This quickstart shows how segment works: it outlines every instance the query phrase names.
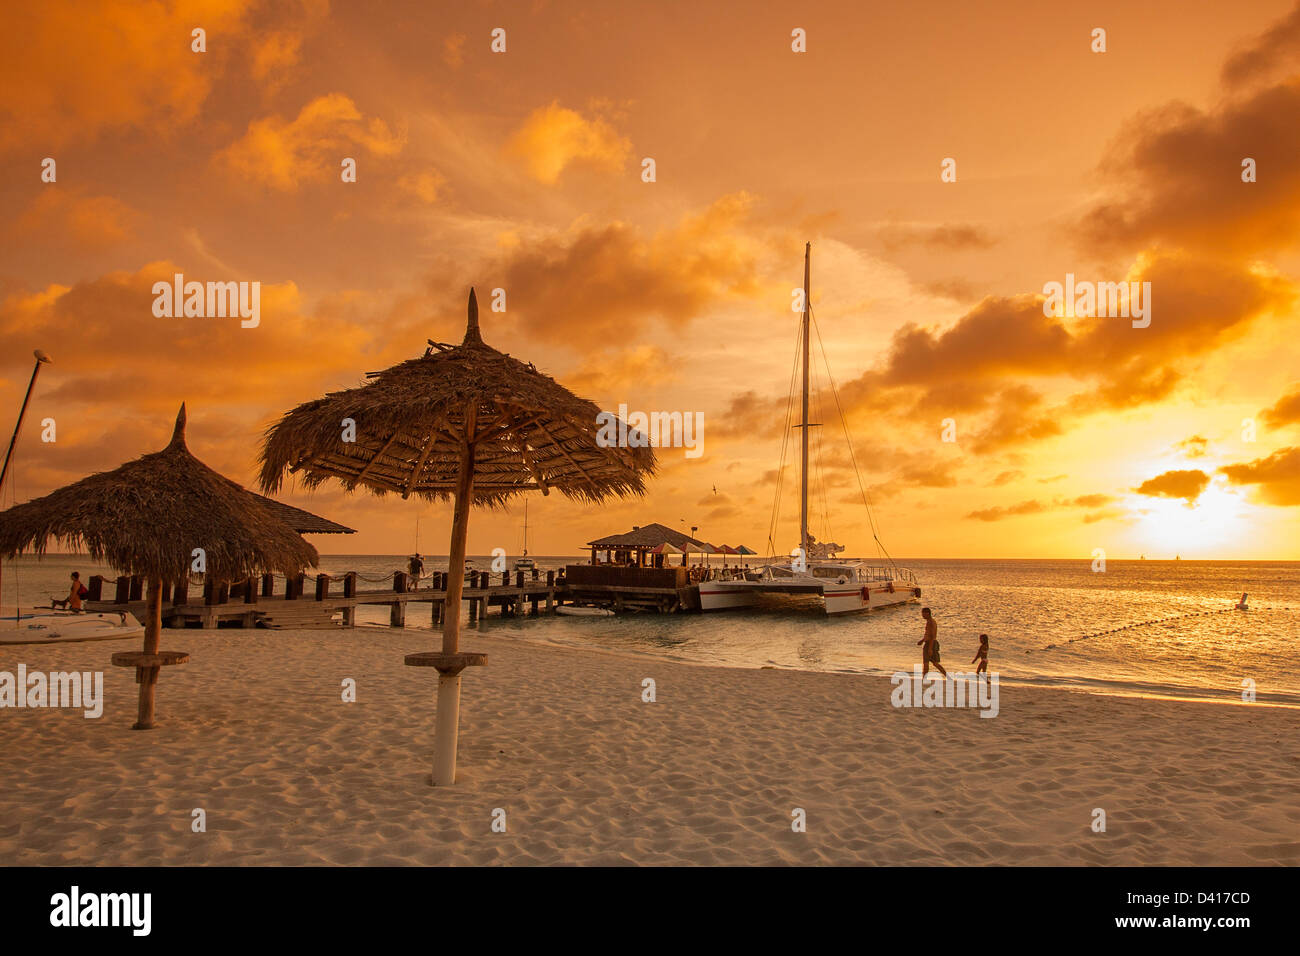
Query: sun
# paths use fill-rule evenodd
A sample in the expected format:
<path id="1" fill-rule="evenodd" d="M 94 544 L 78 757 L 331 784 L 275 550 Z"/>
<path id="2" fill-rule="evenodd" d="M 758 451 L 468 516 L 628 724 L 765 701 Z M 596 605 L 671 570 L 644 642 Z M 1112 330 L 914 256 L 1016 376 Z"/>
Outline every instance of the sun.
<path id="1" fill-rule="evenodd" d="M 1226 487 L 1219 475 L 1195 501 L 1189 504 L 1182 499 L 1135 497 L 1128 503 L 1137 516 L 1137 539 L 1152 557 L 1166 558 L 1177 556 L 1215 557 L 1231 549 L 1245 537 L 1250 527 L 1249 505 L 1244 499 Z"/>

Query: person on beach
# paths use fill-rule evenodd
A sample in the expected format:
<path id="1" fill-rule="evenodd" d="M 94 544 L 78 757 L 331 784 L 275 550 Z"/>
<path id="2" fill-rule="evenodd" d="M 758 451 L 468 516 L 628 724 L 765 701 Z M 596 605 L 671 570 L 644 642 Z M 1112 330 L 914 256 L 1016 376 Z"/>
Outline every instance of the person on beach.
<path id="1" fill-rule="evenodd" d="M 928 675 L 931 664 L 944 675 L 944 679 L 948 678 L 947 673 L 940 662 L 940 646 L 937 637 L 937 625 L 930 608 L 926 607 L 922 609 L 922 615 L 926 623 L 923 638 L 916 643 L 923 646 L 923 678 Z"/>
<path id="2" fill-rule="evenodd" d="M 412 590 L 418 589 L 419 581 L 422 576 L 424 565 L 420 555 L 417 551 L 408 561 L 408 572 L 411 579 L 411 586 Z"/>
<path id="3" fill-rule="evenodd" d="M 979 662 L 976 672 L 977 677 L 982 673 L 987 674 L 988 662 L 989 639 L 987 634 L 980 634 L 980 645 L 971 663 L 974 663 L 977 659 Z"/>
<path id="4" fill-rule="evenodd" d="M 75 613 L 79 613 L 82 609 L 82 601 L 88 595 L 89 591 L 80 581 L 79 572 L 75 571 L 71 573 L 71 587 L 67 598 L 61 600 L 55 599 L 51 601 L 51 608 L 58 607 L 69 608 Z"/>

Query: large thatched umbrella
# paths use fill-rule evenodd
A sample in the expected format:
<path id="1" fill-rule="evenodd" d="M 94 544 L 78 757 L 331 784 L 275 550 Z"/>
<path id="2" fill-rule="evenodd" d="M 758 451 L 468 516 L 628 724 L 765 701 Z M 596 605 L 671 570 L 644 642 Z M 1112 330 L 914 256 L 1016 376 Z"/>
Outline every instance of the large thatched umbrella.
<path id="1" fill-rule="evenodd" d="M 128 574 L 143 576 L 147 582 L 147 615 L 143 651 L 113 654 L 114 664 L 136 667 L 140 688 L 138 720 L 133 729 L 149 729 L 153 726 L 155 686 L 160 665 L 185 663 L 189 656 L 182 652 L 159 651 L 162 583 L 188 575 L 196 549 L 203 549 L 207 574 L 221 580 L 236 580 L 276 570 L 290 576 L 317 562 L 317 551 L 257 496 L 207 467 L 190 453 L 185 444 L 186 411 L 182 403 L 170 444 L 162 451 L 143 456 L 112 471 L 98 473 L 39 498 L 0 512 L 0 553 L 10 556 L 27 549 L 41 555 L 50 539 L 85 550 L 92 557 Z"/>
<path id="2" fill-rule="evenodd" d="M 300 405 L 269 428 L 262 453 L 261 489 L 270 494 L 280 487 L 286 469 L 312 488 L 333 478 L 350 490 L 362 485 L 377 493 L 455 501 L 441 651 L 407 656 L 406 664 L 435 667 L 439 672 L 434 784 L 454 783 L 461 671 L 467 666 L 486 664 L 486 655 L 461 653 L 458 640 L 468 519 L 472 504 L 494 507 L 523 491 L 556 489 L 570 498 L 595 503 L 609 496 L 640 494 L 656 463 L 652 449 L 599 441 L 602 413 L 594 403 L 579 398 L 534 367 L 487 346 L 480 337 L 476 296 L 471 288 L 468 305 L 468 326 L 461 346 L 432 342 L 423 356 L 371 375 L 371 382 Z M 346 421 L 354 422 L 355 434 L 349 434 Z"/>

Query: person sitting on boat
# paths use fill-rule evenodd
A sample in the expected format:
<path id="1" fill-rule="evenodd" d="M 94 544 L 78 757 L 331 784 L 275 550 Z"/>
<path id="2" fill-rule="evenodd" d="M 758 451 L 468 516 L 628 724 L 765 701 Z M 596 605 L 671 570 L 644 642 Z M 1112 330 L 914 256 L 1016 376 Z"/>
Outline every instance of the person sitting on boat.
<path id="1" fill-rule="evenodd" d="M 80 581 L 79 572 L 73 571 L 71 575 L 71 587 L 67 598 L 60 600 L 51 600 L 51 607 L 69 608 L 75 613 L 81 613 L 83 599 L 88 595 L 89 591 Z"/>

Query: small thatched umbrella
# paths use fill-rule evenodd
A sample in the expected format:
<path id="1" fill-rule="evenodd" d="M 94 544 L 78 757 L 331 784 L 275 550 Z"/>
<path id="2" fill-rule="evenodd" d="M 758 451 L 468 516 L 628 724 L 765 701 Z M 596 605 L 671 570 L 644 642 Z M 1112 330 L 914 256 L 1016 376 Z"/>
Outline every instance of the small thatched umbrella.
<path id="1" fill-rule="evenodd" d="M 381 495 L 389 493 L 441 501 L 455 499 L 441 651 L 407 656 L 407 665 L 436 667 L 439 681 L 433 781 L 437 785 L 451 785 L 455 777 L 461 670 L 486 663 L 486 655 L 459 652 L 459 631 L 468 519 L 471 505 L 495 507 L 523 491 L 556 489 L 570 498 L 595 503 L 609 496 L 641 494 L 656 462 L 651 448 L 620 447 L 603 440 L 598 406 L 575 395 L 535 368 L 485 345 L 479 332 L 476 296 L 471 288 L 468 305 L 468 327 L 460 347 L 431 341 L 425 355 L 371 375 L 371 382 L 300 405 L 269 428 L 262 453 L 261 487 L 268 494 L 278 489 L 286 471 L 298 474 L 308 488 L 336 479 L 350 491 L 361 485 Z M 349 435 L 344 424 L 351 419 L 356 435 Z"/>
<path id="2" fill-rule="evenodd" d="M 45 496 L 0 512 L 0 553 L 10 556 L 28 549 L 43 554 L 50 539 L 85 550 L 92 557 L 128 574 L 143 576 L 147 582 L 147 615 L 143 651 L 113 654 L 113 664 L 136 667 L 140 688 L 138 720 L 133 729 L 149 729 L 153 726 L 155 685 L 161 665 L 186 663 L 187 653 L 159 651 L 162 583 L 188 575 L 196 547 L 204 550 L 206 573 L 220 580 L 236 580 L 275 570 L 290 575 L 317 563 L 317 551 L 255 495 L 206 466 L 191 454 L 185 444 L 186 411 L 182 403 L 170 444 L 162 451 L 143 456 L 112 471 L 97 473 Z"/>

